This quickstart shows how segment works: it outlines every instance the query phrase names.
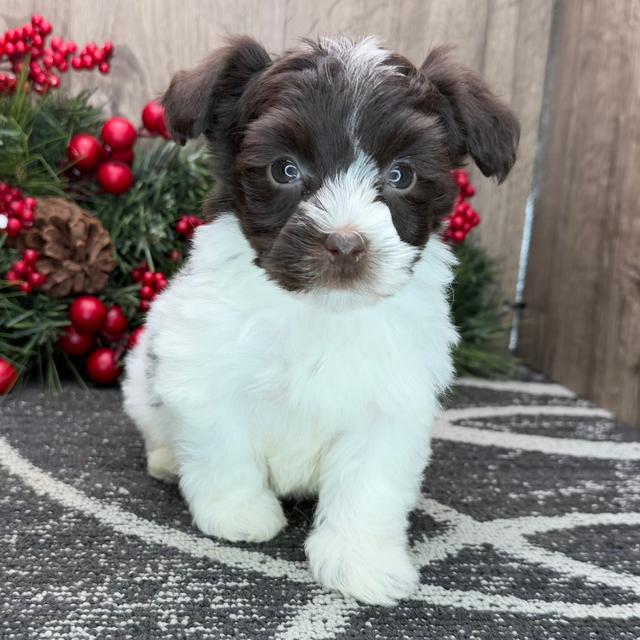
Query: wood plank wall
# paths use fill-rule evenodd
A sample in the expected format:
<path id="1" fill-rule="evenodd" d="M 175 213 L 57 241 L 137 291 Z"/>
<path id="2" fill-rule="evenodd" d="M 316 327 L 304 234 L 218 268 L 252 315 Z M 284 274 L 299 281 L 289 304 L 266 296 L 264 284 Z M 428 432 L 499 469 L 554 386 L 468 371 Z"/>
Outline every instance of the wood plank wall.
<path id="1" fill-rule="evenodd" d="M 640 1 L 581 0 L 561 2 L 551 44 L 553 60 L 548 88 L 549 106 L 541 150 L 538 191 L 525 293 L 525 308 L 519 352 L 533 365 L 583 395 L 615 411 L 621 419 L 640 426 Z"/>
<path id="2" fill-rule="evenodd" d="M 479 191 L 474 203 L 484 219 L 476 234 L 499 264 L 503 299 L 510 303 L 514 298 L 526 198 L 530 189 L 544 81 L 553 0 L 157 0 L 0 0 L 0 29 L 19 25 L 35 10 L 45 15 L 63 35 L 79 42 L 113 40 L 117 47 L 112 73 L 105 78 L 96 74 L 74 74 L 71 87 L 97 87 L 96 100 L 108 106 L 111 112 L 137 119 L 146 100 L 163 92 L 175 70 L 192 65 L 221 43 L 226 34 L 245 32 L 259 39 L 274 54 L 295 43 L 298 38 L 343 33 L 353 36 L 377 34 L 390 47 L 399 50 L 419 65 L 433 44 L 455 44 L 457 58 L 483 75 L 497 93 L 511 104 L 523 123 L 519 160 L 510 178 L 499 188 L 476 171 L 472 174 Z"/>

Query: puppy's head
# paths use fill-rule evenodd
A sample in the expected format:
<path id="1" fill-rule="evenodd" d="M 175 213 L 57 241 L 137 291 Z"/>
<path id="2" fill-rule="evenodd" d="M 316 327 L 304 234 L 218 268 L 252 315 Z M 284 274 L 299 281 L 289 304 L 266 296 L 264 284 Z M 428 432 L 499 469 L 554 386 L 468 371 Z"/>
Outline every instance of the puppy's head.
<path id="1" fill-rule="evenodd" d="M 443 49 L 432 51 L 419 70 L 403 57 L 379 47 L 373 38 L 355 42 L 342 38 L 310 42 L 273 60 L 256 41 L 245 37 L 236 39 L 192 70 L 176 74 L 164 98 L 168 127 L 175 140 L 182 143 L 203 133 L 210 141 L 217 164 L 219 186 L 214 206 L 218 211 L 233 210 L 239 218 L 245 236 L 256 251 L 256 262 L 279 287 L 316 298 L 351 303 L 371 302 L 394 294 L 408 279 L 428 239 L 452 206 L 456 191 L 449 173 L 470 155 L 484 174 L 503 181 L 514 163 L 519 132 L 516 118 L 473 73 L 452 63 Z"/>

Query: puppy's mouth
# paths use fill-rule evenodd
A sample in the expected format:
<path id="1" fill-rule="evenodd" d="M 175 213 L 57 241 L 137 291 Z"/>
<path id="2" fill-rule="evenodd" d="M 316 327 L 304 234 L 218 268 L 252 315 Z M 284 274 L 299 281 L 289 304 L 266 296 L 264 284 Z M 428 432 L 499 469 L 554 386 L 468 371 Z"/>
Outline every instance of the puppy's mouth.
<path id="1" fill-rule="evenodd" d="M 370 288 L 373 282 L 371 246 L 369 242 L 363 234 L 351 229 L 338 229 L 329 233 L 321 231 L 312 221 L 302 219 L 286 226 L 269 249 L 258 260 L 258 264 L 264 268 L 270 278 L 287 291 L 302 292 L 339 290 L 344 291 L 363 291 Z"/>

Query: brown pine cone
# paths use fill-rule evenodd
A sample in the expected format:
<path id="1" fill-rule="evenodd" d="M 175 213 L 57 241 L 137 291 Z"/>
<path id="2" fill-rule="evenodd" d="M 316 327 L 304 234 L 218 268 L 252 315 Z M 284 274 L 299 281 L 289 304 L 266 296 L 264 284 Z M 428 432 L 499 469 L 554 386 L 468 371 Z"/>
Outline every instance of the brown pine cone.
<path id="1" fill-rule="evenodd" d="M 61 198 L 39 198 L 38 203 L 36 221 L 32 228 L 24 230 L 16 239 L 16 245 L 21 250 L 28 248 L 35 249 L 41 255 L 36 265 L 37 270 L 47 276 L 47 281 L 42 288 L 46 293 L 54 297 L 60 297 L 82 293 L 97 293 L 106 286 L 110 274 L 116 267 L 113 244 L 110 235 L 97 218 L 81 208 L 74 202 Z"/>

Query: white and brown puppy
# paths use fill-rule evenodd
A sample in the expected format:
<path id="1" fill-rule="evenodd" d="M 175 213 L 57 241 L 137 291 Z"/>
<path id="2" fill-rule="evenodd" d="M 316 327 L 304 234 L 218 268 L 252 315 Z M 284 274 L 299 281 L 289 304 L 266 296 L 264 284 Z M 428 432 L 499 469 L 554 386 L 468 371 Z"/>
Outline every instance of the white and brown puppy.
<path id="1" fill-rule="evenodd" d="M 234 541 L 265 541 L 276 535 L 287 523 L 277 496 L 319 494 L 315 525 L 305 545 L 312 571 L 318 582 L 369 603 L 390 604 L 412 593 L 419 580 L 406 544 L 407 515 L 416 503 L 430 451 L 430 428 L 439 408 L 438 397 L 452 381 L 451 348 L 457 340 L 446 300 L 454 259 L 437 232 L 441 220 L 450 210 L 456 193 L 450 172 L 470 155 L 484 174 L 503 180 L 514 163 L 519 131 L 514 115 L 469 71 L 453 65 L 441 49 L 431 53 L 419 70 L 403 57 L 379 47 L 375 40 L 320 39 L 273 59 L 250 38 L 238 38 L 191 71 L 177 73 L 164 97 L 169 129 L 179 143 L 204 133 L 215 157 L 216 188 L 204 208 L 211 221 L 197 230 L 188 262 L 152 306 L 143 339 L 129 357 L 124 388 L 126 408 L 144 436 L 150 475 L 163 479 L 177 478 L 198 528 L 206 534 Z"/>

